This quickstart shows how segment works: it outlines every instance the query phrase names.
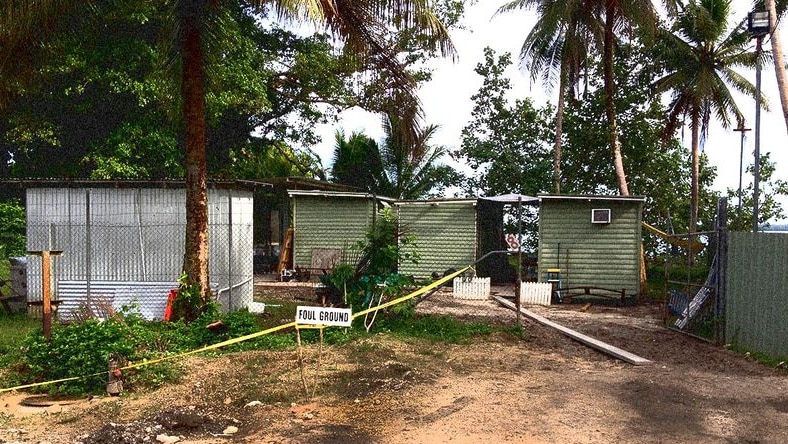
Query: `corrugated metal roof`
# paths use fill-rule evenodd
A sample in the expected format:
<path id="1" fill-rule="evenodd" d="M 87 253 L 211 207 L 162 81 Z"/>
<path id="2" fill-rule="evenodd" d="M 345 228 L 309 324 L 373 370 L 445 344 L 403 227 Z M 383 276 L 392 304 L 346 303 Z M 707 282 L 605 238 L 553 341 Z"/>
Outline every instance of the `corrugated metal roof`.
<path id="1" fill-rule="evenodd" d="M 271 184 L 276 187 L 284 188 L 288 190 L 313 190 L 336 191 L 360 192 L 361 190 L 353 186 L 309 178 L 288 176 L 289 177 L 262 178 L 261 181 Z"/>
<path id="2" fill-rule="evenodd" d="M 512 193 L 494 196 L 481 197 L 481 199 L 502 203 L 516 203 L 520 202 L 527 204 L 533 204 L 539 202 L 539 198 L 520 194 Z"/>
<path id="3" fill-rule="evenodd" d="M 435 205 L 461 203 L 471 203 L 475 205 L 478 199 L 474 198 L 441 198 L 439 199 L 413 200 L 398 200 L 394 202 L 394 205 Z"/>
<path id="4" fill-rule="evenodd" d="M 645 202 L 646 198 L 645 196 L 629 196 L 607 195 L 608 196 L 600 195 L 565 195 L 541 194 L 537 197 L 541 200 L 574 200 L 597 201 L 619 201 L 623 202 L 628 201 Z"/>
<path id="5" fill-rule="evenodd" d="M 357 192 L 328 191 L 316 190 L 288 190 L 288 195 L 291 197 L 297 196 L 318 197 L 329 197 L 352 198 L 357 198 L 376 199 L 376 200 L 390 203 L 394 203 L 395 199 L 390 198 L 369 193 Z"/>
<path id="6" fill-rule="evenodd" d="M 0 180 L 0 184 L 9 185 L 16 185 L 23 188 L 148 188 L 181 189 L 187 187 L 184 179 L 124 179 L 98 180 L 79 178 L 23 178 L 21 179 L 6 179 Z M 242 180 L 209 179 L 206 186 L 211 189 L 234 189 L 251 190 L 262 187 L 272 187 L 272 184 L 258 181 Z"/>

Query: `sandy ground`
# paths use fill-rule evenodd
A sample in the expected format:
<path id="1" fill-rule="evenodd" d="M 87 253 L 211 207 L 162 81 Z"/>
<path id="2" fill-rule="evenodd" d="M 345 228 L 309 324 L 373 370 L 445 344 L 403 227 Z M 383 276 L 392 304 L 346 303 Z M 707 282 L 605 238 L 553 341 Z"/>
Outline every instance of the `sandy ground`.
<path id="1" fill-rule="evenodd" d="M 191 443 L 241 442 L 246 443 L 475 443 L 479 442 L 544 443 L 685 442 L 708 443 L 788 443 L 788 372 L 763 366 L 750 358 L 661 327 L 661 306 L 651 304 L 624 308 L 571 305 L 531 308 L 550 319 L 653 361 L 646 366 L 634 366 L 618 361 L 571 340 L 553 330 L 523 319 L 527 339 L 501 334 L 460 345 L 437 344 L 418 340 L 403 340 L 381 335 L 325 350 L 318 369 L 316 346 L 307 350 L 306 385 L 316 390 L 314 398 L 305 397 L 295 352 L 256 351 L 186 360 L 183 381 L 149 393 L 130 393 L 118 398 L 99 398 L 49 407 L 19 407 L 20 394 L 0 396 L 0 443 L 156 442 L 156 435 L 164 434 Z M 475 303 L 470 317 L 488 316 L 496 322 L 513 314 L 492 304 Z M 439 297 L 420 308 L 435 312 L 454 304 Z M 228 426 L 239 429 L 228 434 Z"/>

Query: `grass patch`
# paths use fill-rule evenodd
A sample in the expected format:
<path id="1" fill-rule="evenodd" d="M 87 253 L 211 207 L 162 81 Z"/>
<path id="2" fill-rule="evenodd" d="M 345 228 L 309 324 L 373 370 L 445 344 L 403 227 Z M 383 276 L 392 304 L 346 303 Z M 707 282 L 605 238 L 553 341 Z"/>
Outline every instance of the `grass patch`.
<path id="1" fill-rule="evenodd" d="M 209 345 L 255 333 L 293 321 L 296 304 L 283 303 L 279 306 L 267 307 L 265 314 L 252 314 L 242 311 L 225 314 L 207 312 L 190 324 L 146 321 L 135 315 L 122 314 L 105 322 L 88 321 L 83 323 L 53 326 L 53 339 L 48 344 L 40 335 L 40 320 L 30 319 L 26 315 L 0 316 L 0 367 L 7 369 L 0 377 L 0 386 L 5 387 L 17 384 L 100 373 L 106 370 L 106 360 L 110 353 L 117 353 L 132 361 L 137 362 L 194 350 Z M 482 322 L 465 322 L 449 316 L 382 313 L 371 331 L 403 339 L 409 338 L 453 344 L 470 344 L 474 338 L 495 336 L 505 340 L 525 339 L 526 335 L 521 327 L 494 325 Z M 352 344 L 353 353 L 359 357 L 375 354 L 387 356 L 389 351 L 362 340 L 371 336 L 364 328 L 362 320 L 357 318 L 351 328 L 327 328 L 322 332 L 326 345 Z M 296 333 L 290 328 L 208 352 L 210 355 L 249 350 L 279 350 L 296 348 Z M 130 372 L 129 389 L 134 390 L 133 386 L 152 387 L 176 381 L 181 373 L 177 363 L 168 361 Z M 102 376 L 42 388 L 53 393 L 81 394 L 102 391 L 105 382 Z M 301 330 L 302 343 L 314 344 L 320 341 L 320 332 L 315 329 Z M 218 318 L 223 324 L 221 329 L 208 329 Z M 26 346 L 25 354 L 19 349 Z"/>
<path id="2" fill-rule="evenodd" d="M 788 372 L 788 356 L 772 356 L 765 353 L 750 350 L 744 347 L 739 346 L 735 344 L 731 344 L 730 349 L 736 352 L 751 358 L 762 364 L 773 368 L 777 368 L 782 370 Z"/>
<path id="3" fill-rule="evenodd" d="M 37 319 L 33 319 L 24 314 L 0 314 L 0 367 L 5 367 L 21 357 L 20 347 L 24 338 L 36 330 L 41 327 L 41 321 Z"/>
<path id="4" fill-rule="evenodd" d="M 456 344 L 467 344 L 474 337 L 491 335 L 496 329 L 488 323 L 474 322 L 467 323 L 446 315 L 413 315 L 411 316 L 401 316 L 380 320 L 375 326 L 374 331 L 389 332 L 396 336 L 403 337 L 411 337 L 425 339 L 435 342 L 442 342 Z"/>

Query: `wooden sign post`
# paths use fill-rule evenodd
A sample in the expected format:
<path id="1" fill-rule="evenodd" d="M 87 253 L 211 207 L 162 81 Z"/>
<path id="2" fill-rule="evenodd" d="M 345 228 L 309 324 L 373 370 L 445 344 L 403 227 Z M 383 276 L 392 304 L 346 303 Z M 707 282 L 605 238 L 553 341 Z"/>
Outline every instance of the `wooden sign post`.
<path id="1" fill-rule="evenodd" d="M 63 251 L 42 250 L 44 251 L 28 251 L 28 254 L 42 257 L 42 312 L 43 332 L 47 341 L 51 340 L 52 309 L 52 293 L 51 270 L 51 257 L 61 255 Z"/>

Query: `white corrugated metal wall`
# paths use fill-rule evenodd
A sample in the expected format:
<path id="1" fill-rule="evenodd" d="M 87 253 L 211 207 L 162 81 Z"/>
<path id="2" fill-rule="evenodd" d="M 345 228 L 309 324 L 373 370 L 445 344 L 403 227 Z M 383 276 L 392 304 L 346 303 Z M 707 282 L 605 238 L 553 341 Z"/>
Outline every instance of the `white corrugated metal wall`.
<path id="1" fill-rule="evenodd" d="M 27 234 L 29 250 L 62 250 L 65 254 L 53 260 L 53 289 L 58 280 L 111 281 L 177 281 L 182 266 L 185 231 L 185 190 L 153 188 L 32 188 L 27 190 Z M 235 309 L 245 307 L 252 299 L 253 290 L 252 273 L 252 225 L 253 199 L 251 191 L 241 190 L 209 189 L 209 258 L 211 281 L 220 289 L 219 300 L 225 308 Z M 41 300 L 41 261 L 32 256 L 28 261 L 28 301 Z"/>

